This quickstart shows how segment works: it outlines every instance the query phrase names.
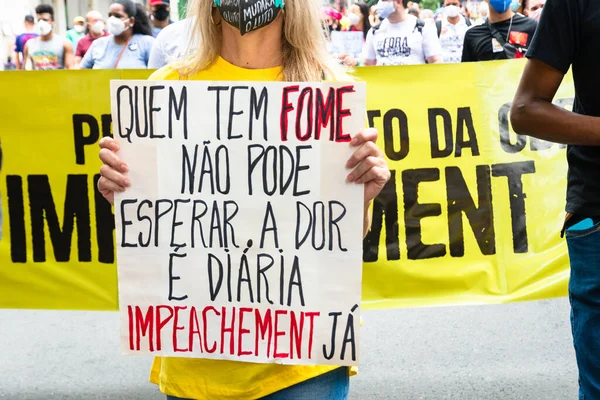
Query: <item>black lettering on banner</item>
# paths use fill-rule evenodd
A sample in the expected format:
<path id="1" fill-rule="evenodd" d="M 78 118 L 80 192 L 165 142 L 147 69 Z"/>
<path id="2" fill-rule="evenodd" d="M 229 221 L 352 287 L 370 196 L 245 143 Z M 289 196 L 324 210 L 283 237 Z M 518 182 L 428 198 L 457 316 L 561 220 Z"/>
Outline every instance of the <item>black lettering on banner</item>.
<path id="1" fill-rule="evenodd" d="M 363 262 L 374 262 L 378 260 L 379 246 L 380 239 L 383 223 L 385 223 L 386 251 L 386 260 L 400 260 L 398 212 L 398 199 L 396 181 L 396 170 L 390 170 L 391 174 L 391 178 L 385 185 L 379 195 L 375 198 L 373 202 L 371 227 L 363 243 Z"/>
<path id="2" fill-rule="evenodd" d="M 65 262 L 70 261 L 71 245 L 74 228 L 76 222 L 77 230 L 78 261 L 87 262 L 91 261 L 91 233 L 87 175 L 68 175 L 67 180 L 62 229 L 59 223 L 55 205 L 47 175 L 28 175 L 28 187 L 30 203 L 31 229 L 34 262 L 46 262 L 44 221 L 47 222 L 50 237 L 54 251 L 56 262 Z"/>
<path id="3" fill-rule="evenodd" d="M 407 255 L 408 259 L 425 259 L 441 257 L 446 254 L 446 250 L 445 245 L 440 243 L 428 245 L 422 242 L 421 229 L 421 219 L 428 217 L 437 216 L 441 215 L 441 205 L 437 203 L 432 203 L 424 204 L 418 202 L 418 187 L 420 182 L 432 182 L 440 180 L 440 171 L 436 168 L 423 168 L 403 171 L 402 178 L 404 197 L 405 217 L 404 215 L 406 233 Z"/>
<path id="4" fill-rule="evenodd" d="M 115 255 L 114 248 L 115 244 L 114 239 L 115 220 L 111 204 L 102 196 L 97 187 L 98 180 L 100 179 L 100 174 L 96 174 L 94 178 L 95 210 L 96 230 L 98 249 L 98 261 L 101 263 L 113 264 Z"/>
<path id="5" fill-rule="evenodd" d="M 85 165 L 85 154 L 84 150 L 86 145 L 94 145 L 99 139 L 100 132 L 97 120 L 92 115 L 86 114 L 74 114 L 72 118 L 73 124 L 73 128 L 76 164 L 81 165 Z M 84 124 L 88 126 L 89 130 L 89 134 L 85 137 L 84 132 Z"/>
<path id="6" fill-rule="evenodd" d="M 470 148 L 472 156 L 480 156 L 477 139 L 470 107 L 462 107 L 457 109 L 457 125 L 456 140 L 455 157 L 461 157 L 463 148 Z M 466 141 L 464 135 L 466 129 L 466 131 L 468 138 Z"/>
<path id="7" fill-rule="evenodd" d="M 120 204 L 121 228 L 121 247 L 138 247 L 138 245 L 134 243 L 126 243 L 126 238 L 127 240 L 126 227 L 134 224 L 132 221 L 126 219 L 126 209 L 125 211 L 126 206 L 131 204 L 135 204 L 139 201 L 136 199 L 123 199 Z"/>
<path id="8" fill-rule="evenodd" d="M 535 173 L 536 170 L 534 161 L 525 161 L 512 163 L 492 165 L 492 176 L 497 177 L 506 176 L 508 181 L 509 198 L 511 214 L 512 231 L 513 239 L 513 248 L 515 253 L 528 253 L 528 242 L 526 220 L 525 200 L 526 196 L 523 190 L 522 175 L 527 174 Z"/>
<path id="9" fill-rule="evenodd" d="M 8 175 L 6 178 L 8 203 L 8 210 L 10 225 L 11 259 L 13 263 L 25 263 L 27 260 L 27 251 L 25 228 L 25 216 L 22 179 L 21 176 L 13 175 Z"/>
<path id="10" fill-rule="evenodd" d="M 399 161 L 403 159 L 408 155 L 409 149 L 408 121 L 407 116 L 402 110 L 396 109 L 391 109 L 385 113 L 383 120 L 384 148 L 387 157 L 393 161 Z M 397 120 L 399 144 L 399 150 L 396 152 L 395 133 L 393 126 L 394 120 Z"/>
<path id="11" fill-rule="evenodd" d="M 111 132 L 112 122 L 112 115 L 110 114 L 104 114 L 102 115 L 101 116 L 102 136 L 103 137 L 107 137 L 105 136 L 113 137 L 112 130 Z"/>
<path id="12" fill-rule="evenodd" d="M 430 136 L 431 158 L 441 158 L 446 157 L 452 154 L 453 148 L 452 119 L 449 112 L 443 108 L 430 108 L 428 111 L 428 121 Z M 438 128 L 438 117 L 441 117 L 444 135 L 444 149 L 440 148 Z"/>
<path id="13" fill-rule="evenodd" d="M 476 167 L 477 184 L 479 207 L 476 207 L 459 167 L 449 167 L 445 168 L 446 180 L 446 187 L 448 203 L 448 225 L 450 242 L 449 244 L 451 257 L 463 257 L 465 252 L 464 244 L 463 212 L 466 216 L 482 254 L 487 255 L 495 254 L 495 233 L 493 221 L 493 208 L 490 169 L 488 165 L 480 165 Z"/>

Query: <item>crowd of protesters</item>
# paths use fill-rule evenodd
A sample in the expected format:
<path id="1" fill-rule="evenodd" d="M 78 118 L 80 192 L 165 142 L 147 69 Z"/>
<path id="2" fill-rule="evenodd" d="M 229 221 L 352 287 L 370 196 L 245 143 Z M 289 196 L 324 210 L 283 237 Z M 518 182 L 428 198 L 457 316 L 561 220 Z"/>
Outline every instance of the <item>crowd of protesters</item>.
<path id="1" fill-rule="evenodd" d="M 381 0 L 370 6 L 360 0 L 346 8 L 337 5 L 322 7 L 322 15 L 325 34 L 330 42 L 332 51 L 342 63 L 353 67 L 376 65 L 406 65 L 432 63 L 452 63 L 517 58 L 524 57 L 536 30 L 545 0 L 486 0 L 476 3 L 465 3 L 460 0 L 444 0 L 436 10 L 422 9 L 419 4 L 406 0 Z M 24 17 L 24 31 L 15 40 L 14 57 L 16 69 L 48 70 L 61 69 L 159 68 L 183 54 L 188 45 L 186 31 L 192 26 L 188 19 L 175 24 L 170 17 L 170 0 L 150 0 L 148 8 L 131 0 L 114 0 L 107 10 L 90 10 L 85 17 L 77 16 L 64 37 L 55 32 L 54 11 L 50 5 L 39 5 L 34 14 Z M 362 33 L 362 46 L 348 52 L 336 43 L 347 43 L 350 36 L 358 41 Z"/>

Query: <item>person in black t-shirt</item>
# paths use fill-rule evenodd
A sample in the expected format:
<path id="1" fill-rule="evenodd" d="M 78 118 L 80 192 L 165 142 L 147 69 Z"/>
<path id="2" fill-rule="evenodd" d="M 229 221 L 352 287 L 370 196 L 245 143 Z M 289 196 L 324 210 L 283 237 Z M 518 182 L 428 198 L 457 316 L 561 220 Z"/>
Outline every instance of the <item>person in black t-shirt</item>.
<path id="1" fill-rule="evenodd" d="M 468 62 L 498 60 L 502 59 L 523 58 L 533 38 L 537 25 L 537 21 L 514 13 L 510 8 L 511 0 L 489 0 L 490 7 L 488 20 L 481 25 L 473 27 L 466 32 L 463 47 L 462 62 Z"/>
<path id="2" fill-rule="evenodd" d="M 571 269 L 569 288 L 572 312 L 572 327 L 574 343 L 579 371 L 580 399 L 600 399 L 600 94 L 600 53 L 598 45 L 600 41 L 600 2 L 596 0 L 546 0 L 538 30 L 527 55 L 528 60 L 511 109 L 511 123 L 516 132 L 555 142 L 568 144 L 567 157 L 569 168 L 567 190 L 566 217 L 563 232 L 566 232 Z M 572 65 L 575 93 L 573 113 L 551 103 L 564 76 Z"/>

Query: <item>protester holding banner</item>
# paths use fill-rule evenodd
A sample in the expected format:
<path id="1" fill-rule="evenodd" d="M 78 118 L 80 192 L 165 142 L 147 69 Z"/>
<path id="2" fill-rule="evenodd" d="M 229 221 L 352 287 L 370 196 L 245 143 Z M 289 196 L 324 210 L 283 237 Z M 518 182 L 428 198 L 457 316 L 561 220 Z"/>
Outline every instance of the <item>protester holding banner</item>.
<path id="1" fill-rule="evenodd" d="M 569 168 L 567 189 L 566 218 L 563 230 L 568 246 L 571 270 L 569 286 L 572 331 L 579 372 L 579 399 L 600 399 L 600 182 L 600 101 L 598 94 L 600 79 L 597 68 L 600 63 L 598 44 L 600 40 L 600 4 L 594 0 L 548 0 L 544 6 L 539 27 L 527 56 L 529 58 L 511 109 L 511 123 L 516 132 L 555 142 L 568 144 L 567 157 Z M 573 113 L 552 103 L 560 84 L 572 65 L 575 90 Z"/>
<path id="2" fill-rule="evenodd" d="M 100 38 L 93 42 L 81 63 L 81 68 L 88 69 L 139 69 L 147 68 L 150 53 L 154 39 L 147 14 L 142 5 L 135 3 L 131 0 L 116 0 L 109 8 L 109 16 L 107 29 L 110 36 Z"/>
<path id="3" fill-rule="evenodd" d="M 309 82 L 344 79 L 343 70 L 327 52 L 322 32 L 319 6 L 315 0 L 301 0 L 272 3 L 259 20 L 246 21 L 241 17 L 259 4 L 260 0 L 250 0 L 232 8 L 231 4 L 216 0 L 214 5 L 209 2 L 195 2 L 190 9 L 190 15 L 195 18 L 195 40 L 203 44 L 191 57 L 173 66 L 166 67 L 154 73 L 150 80 L 227 80 Z M 170 399 L 180 398 L 281 399 L 287 398 L 304 399 L 346 399 L 348 391 L 348 369 L 329 366 L 291 366 L 196 359 L 160 357 L 155 359 L 151 378 Z M 369 227 L 369 205 L 391 176 L 382 152 L 375 144 L 377 131 L 368 129 L 355 136 L 350 145 L 358 148 L 345 167 L 351 169 L 346 181 L 364 184 L 364 234 Z M 114 192 L 125 190 L 131 183 L 123 174 L 128 170 L 114 153 L 120 149 L 114 140 L 105 137 L 101 142 L 100 156 L 103 162 L 98 188 L 109 201 L 114 202 Z"/>
<path id="4" fill-rule="evenodd" d="M 51 6 L 42 4 L 36 7 L 36 14 L 38 22 L 38 27 L 40 31 L 40 36 L 28 41 L 25 47 L 24 54 L 24 60 L 30 59 L 33 70 L 43 70 L 70 69 L 73 64 L 73 48 L 70 41 L 53 33 L 54 25 L 54 10 Z"/>
<path id="5" fill-rule="evenodd" d="M 462 62 L 490 61 L 491 60 L 523 58 L 532 40 L 537 27 L 537 21 L 515 13 L 511 9 L 511 0 L 486 0 L 490 3 L 489 18 L 483 24 L 469 29 L 465 35 L 462 58 Z"/>

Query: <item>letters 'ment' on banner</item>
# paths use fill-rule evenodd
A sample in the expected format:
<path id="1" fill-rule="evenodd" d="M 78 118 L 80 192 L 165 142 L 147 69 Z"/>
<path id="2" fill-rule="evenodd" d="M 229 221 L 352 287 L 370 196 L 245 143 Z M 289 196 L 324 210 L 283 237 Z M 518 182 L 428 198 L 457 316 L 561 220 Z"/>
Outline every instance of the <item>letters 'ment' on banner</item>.
<path id="1" fill-rule="evenodd" d="M 358 365 L 362 261 L 363 186 L 346 183 L 346 162 L 353 150 L 348 141 L 365 126 L 366 92 L 364 83 L 337 85 L 323 84 L 243 83 L 111 81 L 111 100 L 114 136 L 120 143 L 119 155 L 128 165 L 132 187 L 115 197 L 115 212 L 122 339 L 122 350 L 128 354 L 146 354 L 292 364 Z"/>

